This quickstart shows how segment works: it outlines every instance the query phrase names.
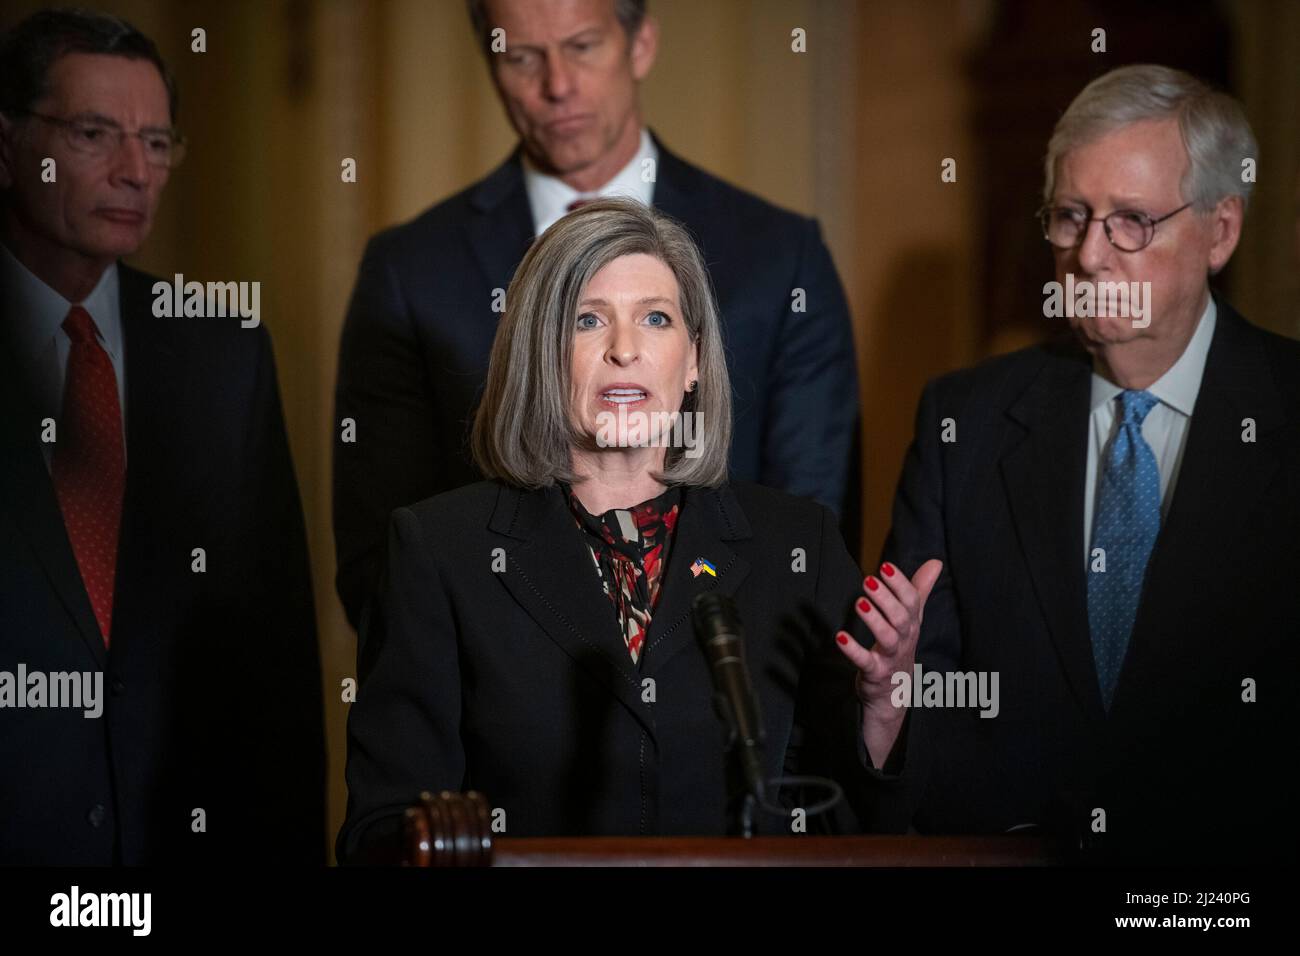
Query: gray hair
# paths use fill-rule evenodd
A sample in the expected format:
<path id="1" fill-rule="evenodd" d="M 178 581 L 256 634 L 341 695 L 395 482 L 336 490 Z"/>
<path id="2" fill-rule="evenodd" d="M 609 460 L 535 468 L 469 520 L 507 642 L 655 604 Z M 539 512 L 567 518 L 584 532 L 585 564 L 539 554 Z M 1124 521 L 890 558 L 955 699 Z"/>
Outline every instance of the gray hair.
<path id="1" fill-rule="evenodd" d="M 1122 126 L 1145 120 L 1176 118 L 1190 164 L 1180 183 L 1180 196 L 1202 214 L 1211 210 L 1224 197 L 1239 196 L 1245 210 L 1253 183 L 1242 181 L 1242 160 L 1258 156 L 1256 141 L 1240 103 L 1227 94 L 1215 90 L 1189 74 L 1166 66 L 1144 64 L 1119 67 L 1090 82 L 1075 98 L 1058 121 L 1048 145 L 1045 166 L 1044 202 L 1052 202 L 1058 160 L 1069 150 L 1096 140 Z"/>
<path id="2" fill-rule="evenodd" d="M 686 457 L 682 446 L 670 445 L 666 451 L 663 472 L 652 475 L 663 484 L 715 487 L 726 481 L 732 429 L 731 393 L 718 311 L 709 275 L 699 250 L 684 227 L 669 217 L 632 199 L 611 199 L 590 203 L 561 218 L 536 240 L 525 255 L 506 292 L 506 307 L 493 343 L 484 395 L 474 419 L 470 450 L 482 474 L 525 488 L 548 487 L 557 480 L 572 484 L 581 479 L 572 469 L 571 451 L 590 442 L 573 421 L 571 366 L 575 325 L 583 292 L 599 269 L 621 256 L 645 253 L 665 263 L 678 282 L 684 325 L 697 350 L 698 386 L 684 395 L 679 411 L 698 413 L 697 457 Z"/>
<path id="3" fill-rule="evenodd" d="M 614 0 L 616 16 L 628 37 L 632 38 L 640 27 L 645 17 L 647 0 Z M 468 13 L 475 35 L 479 41 L 481 50 L 486 54 L 490 51 L 492 25 L 489 22 L 486 10 L 486 0 L 467 0 Z"/>

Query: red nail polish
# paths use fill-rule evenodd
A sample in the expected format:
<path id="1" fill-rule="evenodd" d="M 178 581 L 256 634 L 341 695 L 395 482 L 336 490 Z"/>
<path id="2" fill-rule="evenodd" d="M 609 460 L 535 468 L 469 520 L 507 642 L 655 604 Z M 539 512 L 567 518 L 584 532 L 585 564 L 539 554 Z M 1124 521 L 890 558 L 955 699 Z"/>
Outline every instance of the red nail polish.
<path id="1" fill-rule="evenodd" d="M 858 602 L 859 607 L 863 613 L 869 613 L 873 610 L 871 604 L 864 598 L 860 598 Z"/>
<path id="2" fill-rule="evenodd" d="M 841 631 L 837 633 L 836 638 L 837 642 L 841 645 L 846 645 L 849 639 L 848 635 Z"/>
<path id="3" fill-rule="evenodd" d="M 869 590 L 874 592 L 878 589 L 879 583 L 873 576 L 869 576 L 866 580 L 866 585 Z"/>
<path id="4" fill-rule="evenodd" d="M 892 577 L 894 573 L 894 569 L 892 565 L 888 563 L 884 563 L 882 566 L 882 571 L 884 575 L 888 577 Z"/>

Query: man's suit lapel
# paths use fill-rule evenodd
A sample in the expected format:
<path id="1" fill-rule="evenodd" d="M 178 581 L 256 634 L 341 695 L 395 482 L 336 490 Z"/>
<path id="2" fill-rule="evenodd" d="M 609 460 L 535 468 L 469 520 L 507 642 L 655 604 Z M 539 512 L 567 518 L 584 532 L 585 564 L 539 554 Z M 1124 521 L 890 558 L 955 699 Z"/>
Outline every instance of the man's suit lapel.
<path id="1" fill-rule="evenodd" d="M 1275 444 L 1267 436 L 1288 424 L 1286 409 L 1275 387 L 1262 344 L 1230 306 L 1219 300 L 1216 326 L 1193 412 L 1174 494 L 1150 559 L 1128 654 L 1117 688 L 1113 714 L 1134 689 L 1134 674 L 1161 673 L 1159 659 L 1169 654 L 1184 656 L 1196 652 L 1186 642 L 1192 636 L 1168 627 L 1170 609 L 1186 604 L 1189 564 L 1215 560 L 1229 541 L 1249 525 L 1247 519 L 1280 468 Z M 1245 419 L 1255 421 L 1256 442 L 1242 441 Z"/>
<path id="2" fill-rule="evenodd" d="M 720 211 L 708 201 L 711 194 L 706 188 L 707 179 L 704 173 L 667 149 L 652 130 L 651 135 L 658 149 L 659 157 L 653 194 L 653 206 L 683 225 L 695 241 L 708 268 L 717 299 L 725 318 L 721 328 L 725 352 L 733 358 L 736 330 L 744 324 L 746 305 L 752 297 L 746 291 L 752 283 L 752 263 L 736 257 L 735 243 L 722 230 L 734 228 L 725 211 Z M 735 379 L 732 384 L 742 395 L 749 395 L 752 388 Z"/>
<path id="3" fill-rule="evenodd" d="M 126 398 L 127 468 L 116 576 L 114 606 L 114 634 L 123 638 L 114 642 L 115 657 L 141 649 L 130 645 L 156 632 L 156 627 L 131 627 L 133 621 L 154 624 L 168 595 L 151 586 L 154 562 L 161 560 L 189 561 L 188 549 L 171 554 L 163 543 L 169 530 L 165 516 L 180 513 L 158 496 L 172 493 L 177 471 L 168 465 L 168 450 L 177 447 L 185 371 L 182 358 L 171 345 L 168 322 L 205 321 L 201 319 L 154 319 L 149 276 L 121 266 L 121 312 L 127 369 Z"/>
<path id="4" fill-rule="evenodd" d="M 506 288 L 534 236 L 534 228 L 521 166 L 521 150 L 518 146 L 510 157 L 471 191 L 470 202 L 475 214 L 467 221 L 468 240 L 488 280 Z"/>
<path id="5" fill-rule="evenodd" d="M 653 130 L 651 136 L 658 151 L 658 158 L 653 193 L 653 206 L 682 223 L 694 223 L 699 217 L 699 211 L 696 205 L 700 175 L 698 171 L 666 148 Z M 699 242 L 705 238 L 697 235 L 695 239 Z"/>
<path id="6" fill-rule="evenodd" d="M 0 430 L 0 454 L 6 464 L 0 470 L 0 502 L 26 537 L 60 601 L 68 612 L 97 668 L 104 669 L 106 665 L 106 650 L 68 538 L 51 478 L 44 461 L 40 443 L 41 419 L 55 412 L 40 412 L 30 400 L 29 389 L 19 383 L 20 369 L 4 368 L 5 382 L 3 387 L 4 415 Z M 11 352 L 4 364 L 15 359 Z"/>
<path id="7" fill-rule="evenodd" d="M 1065 674 L 1083 712 L 1093 721 L 1102 721 L 1103 713 L 1087 621 L 1086 586 L 1082 522 L 1090 412 L 1090 366 L 1086 353 L 1067 346 L 1050 354 L 1033 383 L 1011 404 L 1006 413 L 1027 430 L 1024 439 L 1002 458 L 1001 469 L 1010 508 L 1036 593 Z"/>
<path id="8" fill-rule="evenodd" d="M 603 592 L 592 559 L 559 488 L 525 491 L 502 487 L 488 528 L 519 541 L 506 549 L 506 571 L 499 576 L 507 590 L 556 644 L 604 685 L 652 734 L 656 733 L 650 705 L 642 700 L 641 680 L 655 675 L 694 635 L 688 619 L 694 595 L 713 588 L 732 594 L 750 571 L 748 563 L 722 542 L 750 536 L 749 524 L 730 491 L 685 490 L 660 597 L 646 641 L 644 670 L 637 671 L 625 646 L 612 605 Z M 698 556 L 714 562 L 719 576 L 691 576 L 690 565 Z"/>

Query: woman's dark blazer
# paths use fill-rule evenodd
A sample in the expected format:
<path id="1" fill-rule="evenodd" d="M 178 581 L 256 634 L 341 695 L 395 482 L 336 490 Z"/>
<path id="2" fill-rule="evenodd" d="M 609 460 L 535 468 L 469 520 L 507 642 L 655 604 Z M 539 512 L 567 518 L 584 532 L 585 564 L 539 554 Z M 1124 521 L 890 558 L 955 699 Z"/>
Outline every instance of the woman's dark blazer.
<path id="1" fill-rule="evenodd" d="M 832 776 L 844 786 L 848 799 L 829 820 L 808 820 L 808 832 L 857 832 L 884 826 L 898 781 L 873 769 L 861 740 L 861 707 L 853 693 L 853 668 L 834 646 L 834 631 L 842 626 L 869 644 L 868 632 L 851 611 L 863 577 L 843 545 L 834 514 L 816 502 L 745 482 L 714 489 L 685 488 L 660 596 L 639 670 L 633 665 L 587 548 L 559 487 L 529 491 L 485 480 L 397 510 L 390 521 L 388 567 L 379 599 L 360 630 L 358 694 L 348 719 L 348 814 L 337 843 L 340 861 L 351 862 L 390 855 L 403 810 L 424 790 L 480 790 L 504 815 L 504 836 L 718 834 L 726 832 L 724 734 L 713 705 L 710 673 L 692 628 L 691 601 L 710 588 L 733 596 L 744 624 L 747 661 L 765 725 L 768 776 L 794 772 Z M 767 833 L 791 832 L 791 820 L 779 818 L 761 827 Z M 690 571 L 696 557 L 713 563 L 717 576 Z M 792 792 L 781 792 L 787 806 L 804 805 Z"/>

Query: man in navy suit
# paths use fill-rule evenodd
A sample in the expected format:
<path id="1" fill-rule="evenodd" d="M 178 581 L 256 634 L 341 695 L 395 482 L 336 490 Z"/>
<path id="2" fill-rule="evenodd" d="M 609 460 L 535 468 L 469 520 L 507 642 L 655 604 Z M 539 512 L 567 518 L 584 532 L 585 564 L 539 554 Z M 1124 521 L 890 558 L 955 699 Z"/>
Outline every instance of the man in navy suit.
<path id="1" fill-rule="evenodd" d="M 268 334 L 235 318 L 156 317 L 152 278 L 117 262 L 146 240 L 167 177 L 180 159 L 172 82 L 153 42 L 119 19 L 74 11 L 46 11 L 17 24 L 0 47 L 0 558 L 0 863 L 102 865 L 171 863 L 324 862 L 324 751 L 320 670 L 303 521 L 279 401 Z"/>
<path id="2" fill-rule="evenodd" d="M 999 675 L 1000 700 L 987 716 L 936 693 L 933 705 L 911 708 L 903 759 L 917 827 L 925 832 L 995 832 L 1037 826 L 1103 857 L 1141 862 L 1294 859 L 1296 831 L 1293 784 L 1300 615 L 1294 594 L 1300 570 L 1300 345 L 1248 324 L 1208 283 L 1227 264 L 1240 237 L 1250 185 L 1242 176 L 1243 161 L 1259 154 L 1240 105 L 1181 72 L 1152 65 L 1113 70 L 1084 89 L 1060 120 L 1048 148 L 1042 230 L 1054 250 L 1057 286 L 1045 286 L 1045 313 L 1067 315 L 1074 335 L 938 378 L 925 389 L 896 498 L 886 556 L 906 571 L 937 555 L 945 567 L 926 608 L 917 657 L 922 668 L 943 674 Z M 1101 311 L 1105 283 L 1123 283 L 1129 307 L 1119 295 Z"/>
<path id="3" fill-rule="evenodd" d="M 375 235 L 366 250 L 342 335 L 336 398 L 334 511 L 339 593 L 354 626 L 378 578 L 389 517 L 393 509 L 480 479 L 470 460 L 467 439 L 507 286 L 530 241 L 577 204 L 601 196 L 632 195 L 685 223 L 703 250 L 719 299 L 736 401 L 731 474 L 815 499 L 842 515 L 851 554 L 857 551 L 856 433 L 857 390 L 853 340 L 844 293 L 815 221 L 784 211 L 705 173 L 667 150 L 643 125 L 637 90 L 656 58 L 657 28 L 641 0 L 477 0 L 468 5 L 499 96 L 521 141 L 511 157 L 485 178 L 405 224 Z"/>

